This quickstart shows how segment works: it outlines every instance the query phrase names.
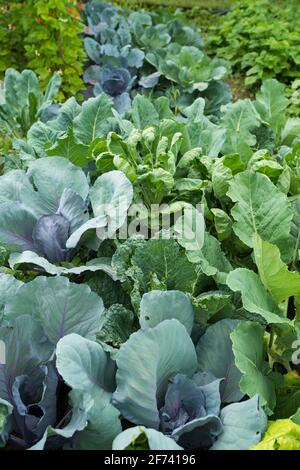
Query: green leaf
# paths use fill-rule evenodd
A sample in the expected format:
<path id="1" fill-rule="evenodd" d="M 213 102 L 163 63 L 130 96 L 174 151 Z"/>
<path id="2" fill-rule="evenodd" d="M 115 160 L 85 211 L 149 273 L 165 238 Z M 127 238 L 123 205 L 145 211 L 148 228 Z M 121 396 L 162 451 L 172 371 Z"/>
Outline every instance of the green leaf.
<path id="1" fill-rule="evenodd" d="M 286 253 L 288 244 L 292 214 L 291 208 L 287 198 L 281 191 L 274 186 L 267 176 L 249 171 L 245 171 L 236 175 L 230 183 L 230 188 L 227 194 L 235 204 L 231 212 L 234 219 L 233 229 L 237 236 L 249 247 L 253 247 L 253 235 L 257 234 L 263 239 L 278 246 L 281 249 L 282 253 Z"/>
<path id="2" fill-rule="evenodd" d="M 136 95 L 132 102 L 132 120 L 134 124 L 137 129 L 143 130 L 147 127 L 152 126 L 159 126 L 159 115 L 151 101 L 147 98 L 141 95 Z"/>
<path id="3" fill-rule="evenodd" d="M 284 420 L 271 421 L 265 434 L 261 442 L 252 448 L 252 450 L 300 450 L 300 425 L 295 424 L 291 420 L 287 419 L 282 419 Z"/>
<path id="4" fill-rule="evenodd" d="M 164 395 L 168 384 L 168 379 L 175 374 L 180 373 L 190 376 L 197 370 L 197 359 L 193 343 L 184 326 L 176 320 L 166 320 L 152 328 L 141 330 L 131 335 L 128 341 L 122 345 L 117 357 L 117 388 L 113 396 L 113 403 L 120 411 L 122 416 L 133 423 L 141 424 L 157 430 L 159 426 L 159 414 L 157 406 L 157 400 Z"/>
<path id="5" fill-rule="evenodd" d="M 190 261 L 199 265 L 200 269 L 205 275 L 214 277 L 216 281 L 222 284 L 226 283 L 227 274 L 232 270 L 232 266 L 226 257 L 223 252 L 220 244 L 218 240 L 207 232 L 205 232 L 204 243 L 202 250 L 198 251 L 193 251 L 187 252 L 187 256 Z"/>
<path id="6" fill-rule="evenodd" d="M 259 277 L 255 272 L 244 268 L 237 268 L 228 275 L 226 282 L 232 291 L 237 292 L 241 292 L 243 305 L 248 312 L 259 314 L 267 323 L 282 324 L 293 324 L 290 320 L 282 316 L 282 313 L 277 304 L 271 296 L 266 290 Z"/>
<path id="7" fill-rule="evenodd" d="M 67 135 L 60 137 L 56 140 L 55 144 L 46 150 L 47 156 L 54 156 L 63 157 L 67 159 L 77 166 L 84 167 L 87 163 L 87 154 L 88 146 L 78 143 L 74 140 L 73 129 L 70 129 Z"/>
<path id="8" fill-rule="evenodd" d="M 108 365 L 108 357 L 102 346 L 94 341 L 91 341 L 80 336 L 78 334 L 72 333 L 59 340 L 56 349 L 56 366 L 58 371 L 63 378 L 66 384 L 74 390 L 80 392 L 88 392 L 93 399 L 98 400 L 102 399 L 108 404 L 111 394 L 107 391 L 106 376 L 106 369 Z"/>
<path id="9" fill-rule="evenodd" d="M 231 302 L 231 297 L 230 293 L 225 292 L 216 290 L 217 291 L 211 291 L 205 292 L 197 296 L 192 298 L 193 305 L 195 312 L 195 323 L 204 324 L 211 318 L 216 314 L 224 311 L 228 311 L 230 316 L 234 308 Z"/>
<path id="10" fill-rule="evenodd" d="M 1 274 L 0 275 L 0 326 L 1 324 L 2 316 L 4 312 L 4 309 L 5 305 L 10 299 L 15 297 L 19 289 L 23 284 L 24 283 L 20 281 L 11 275 Z"/>
<path id="11" fill-rule="evenodd" d="M 265 407 L 267 414 L 271 414 L 276 404 L 276 395 L 275 382 L 278 375 L 272 372 L 268 364 L 265 360 L 264 341 L 264 328 L 260 325 L 254 322 L 245 321 L 240 323 L 230 335 L 232 342 L 236 365 L 243 375 L 240 381 L 240 389 L 251 398 L 258 394 L 261 406 Z"/>
<path id="12" fill-rule="evenodd" d="M 239 382 L 241 378 L 241 374 L 235 365 L 234 355 L 232 349 L 232 343 L 230 338 L 230 334 L 240 322 L 233 320 L 226 319 L 220 321 L 209 327 L 201 337 L 196 347 L 198 362 L 198 367 L 201 372 L 211 372 L 216 378 L 225 379 L 221 382 L 220 389 L 221 399 L 223 403 L 229 403 L 241 400 L 244 395 L 240 390 L 239 386 Z"/>
<path id="13" fill-rule="evenodd" d="M 265 287 L 270 293 L 276 302 L 279 303 L 291 297 L 300 295 L 300 273 L 288 271 L 288 266 L 283 263 L 280 256 L 280 252 L 277 246 L 273 245 L 268 242 L 264 241 L 256 234 L 254 237 L 254 256 L 256 265 L 257 265 L 260 278 Z"/>
<path id="14" fill-rule="evenodd" d="M 274 79 L 269 79 L 264 81 L 259 92 L 258 92 L 256 96 L 256 100 L 254 104 L 256 110 L 259 114 L 261 119 L 269 126 L 273 129 L 277 136 L 283 125 L 285 118 L 284 111 L 289 104 L 289 100 L 285 96 L 285 85 L 281 83 Z"/>
<path id="15" fill-rule="evenodd" d="M 143 242 L 135 251 L 131 260 L 133 266 L 137 266 L 143 272 L 143 281 L 148 287 L 146 291 L 151 290 L 150 286 L 154 274 L 168 290 L 180 290 L 184 292 L 191 292 L 197 279 L 197 275 L 194 265 L 189 262 L 184 252 L 175 240 L 157 240 L 153 239 Z"/>
<path id="16" fill-rule="evenodd" d="M 115 450 L 182 450 L 182 448 L 172 439 L 166 436 L 162 433 L 153 429 L 148 429 L 143 426 L 137 426 L 125 430 L 115 438 L 112 449 Z"/>
<path id="17" fill-rule="evenodd" d="M 109 309 L 105 311 L 101 318 L 101 323 L 97 337 L 100 340 L 111 345 L 116 348 L 120 347 L 122 343 L 126 342 L 130 335 L 134 330 L 134 316 L 133 312 L 127 309 L 123 305 L 117 304 L 113 304 Z"/>
<path id="18" fill-rule="evenodd" d="M 45 149 L 50 145 L 54 143 L 56 139 L 58 134 L 57 130 L 42 122 L 39 121 L 31 126 L 27 134 L 27 143 L 33 150 L 33 154 L 37 155 L 41 158 L 47 156 Z"/>
<path id="19" fill-rule="evenodd" d="M 214 221 L 216 230 L 218 235 L 218 239 L 221 241 L 225 240 L 229 238 L 232 232 L 232 221 L 228 214 L 222 210 L 217 208 L 214 208 L 210 210 L 213 213 L 214 217 Z"/>
<path id="20" fill-rule="evenodd" d="M 108 119 L 113 116 L 112 111 L 112 102 L 106 94 L 103 93 L 95 98 L 91 98 L 83 103 L 81 112 L 76 116 L 73 122 L 73 127 L 75 140 L 80 144 L 89 146 L 96 137 L 100 137 L 106 134 L 109 129 Z"/>
<path id="21" fill-rule="evenodd" d="M 300 198 L 298 198 L 293 202 L 292 207 L 293 213 L 293 217 L 291 225 L 291 236 L 294 242 L 294 247 L 293 262 L 292 266 L 295 267 L 295 265 L 299 258 L 300 242 Z"/>
<path id="22" fill-rule="evenodd" d="M 0 448 L 4 447 L 9 433 L 7 427 L 7 422 L 9 417 L 13 412 L 13 406 L 7 401 L 0 398 Z"/>
<path id="23" fill-rule="evenodd" d="M 251 148 L 256 144 L 256 137 L 250 132 L 255 128 L 259 126 L 259 121 L 252 103 L 249 99 L 245 99 L 230 104 L 225 107 L 225 111 L 221 118 L 222 127 L 226 129 L 226 139 L 222 149 L 224 154 L 237 153 L 241 155 L 246 162 L 251 155 Z"/>
<path id="24" fill-rule="evenodd" d="M 201 250 L 203 246 L 204 242 L 205 230 L 205 223 L 204 218 L 201 212 L 197 209 L 192 206 L 188 207 L 185 207 L 183 216 L 179 217 L 176 221 L 174 228 L 177 238 L 178 243 L 182 246 L 188 251 L 194 251 Z"/>
<path id="25" fill-rule="evenodd" d="M 52 103 L 52 102 L 58 93 L 62 82 L 61 76 L 57 74 L 54 74 L 49 81 L 45 91 L 44 99 L 44 103 L 48 103 L 46 104 Z"/>
<path id="26" fill-rule="evenodd" d="M 77 246 L 83 234 L 89 230 L 96 229 L 99 240 L 112 237 L 115 233 L 124 223 L 127 215 L 127 211 L 131 203 L 133 195 L 133 189 L 132 185 L 123 172 L 115 170 L 99 176 L 90 190 L 90 197 L 91 203 L 95 217 L 79 227 L 75 232 L 73 232 L 67 241 L 66 248 L 73 248 Z"/>
<path id="27" fill-rule="evenodd" d="M 79 275 L 85 272 L 92 271 L 90 272 L 102 271 L 108 274 L 113 280 L 117 280 L 116 272 L 111 265 L 111 260 L 108 258 L 99 258 L 93 259 L 87 262 L 86 265 L 74 267 L 67 268 L 55 265 L 49 262 L 44 258 L 31 251 L 25 251 L 22 253 L 11 253 L 9 260 L 9 266 L 13 269 L 23 265 L 35 265 L 40 267 L 47 273 L 53 275 L 63 275 L 74 274 Z"/>
<path id="28" fill-rule="evenodd" d="M 290 418 L 300 409 L 300 377 L 296 371 L 291 371 L 284 375 L 284 383 L 279 389 L 277 395 L 277 401 L 273 419 L 277 419 Z"/>
<path id="29" fill-rule="evenodd" d="M 142 329 L 152 328 L 154 327 L 163 321 L 169 319 L 175 319 L 182 323 L 186 328 L 188 333 L 191 334 L 194 321 L 194 313 L 190 299 L 181 291 L 164 291 L 154 290 L 143 295 L 140 306 L 140 324 Z"/>
<path id="30" fill-rule="evenodd" d="M 298 138 L 300 131 L 300 119 L 298 118 L 288 118 L 283 129 L 282 128 L 281 136 L 281 140 L 283 145 L 286 145 L 291 146 L 295 140 L 296 139 Z"/>

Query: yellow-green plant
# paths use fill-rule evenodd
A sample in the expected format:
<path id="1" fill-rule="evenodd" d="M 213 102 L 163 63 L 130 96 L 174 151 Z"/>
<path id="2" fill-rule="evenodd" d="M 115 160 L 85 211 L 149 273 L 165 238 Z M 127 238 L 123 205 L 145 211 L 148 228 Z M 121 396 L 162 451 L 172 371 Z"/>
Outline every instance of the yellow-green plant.
<path id="1" fill-rule="evenodd" d="M 23 5 L 22 23 L 24 32 L 24 45 L 28 62 L 27 67 L 33 69 L 39 76 L 42 85 L 47 83 L 49 77 L 55 72 L 61 73 L 62 79 L 62 83 L 61 94 L 70 95 L 77 93 L 82 86 L 81 76 L 82 74 L 82 66 L 85 55 L 83 50 L 82 41 L 79 35 L 83 29 L 83 25 L 81 21 L 78 5 L 76 0 L 27 0 Z"/>
<path id="2" fill-rule="evenodd" d="M 12 2 L 2 0 L 3 2 L 0 7 L 0 41 L 1 45 L 0 58 L 0 74 L 4 75 L 6 69 L 13 66 L 20 71 L 26 67 L 35 71 L 39 77 L 42 87 L 45 87 L 50 78 L 55 72 L 60 74 L 62 78 L 62 85 L 59 98 L 65 97 L 76 94 L 83 86 L 81 78 L 85 55 L 80 34 L 84 28 L 80 14 L 81 4 L 74 0 L 31 0 Z"/>

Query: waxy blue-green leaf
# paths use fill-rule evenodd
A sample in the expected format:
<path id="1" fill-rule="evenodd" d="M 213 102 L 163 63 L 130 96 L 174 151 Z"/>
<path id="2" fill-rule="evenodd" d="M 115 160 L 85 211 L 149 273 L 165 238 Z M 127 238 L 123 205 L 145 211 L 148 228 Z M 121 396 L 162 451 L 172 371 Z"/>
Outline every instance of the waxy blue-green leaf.
<path id="1" fill-rule="evenodd" d="M 41 324 L 45 335 L 54 346 L 62 337 L 71 333 L 77 333 L 84 337 L 91 339 L 95 339 L 97 331 L 99 330 L 101 317 L 104 310 L 104 306 L 102 300 L 98 295 L 91 291 L 87 285 L 71 283 L 66 277 L 48 277 L 40 276 L 32 281 L 24 284 L 19 288 L 15 296 L 8 300 L 6 304 L 4 314 L 7 320 L 11 320 L 17 316 L 24 315 L 30 315 Z"/>
<path id="2" fill-rule="evenodd" d="M 117 388 L 113 396 L 113 403 L 125 418 L 133 423 L 147 426 L 156 430 L 159 426 L 159 415 L 157 401 L 163 397 L 170 377 L 179 373 L 190 376 L 196 371 L 197 359 L 193 343 L 184 326 L 176 320 L 166 320 L 155 327 L 133 333 L 127 342 L 121 346 L 117 359 Z"/>
<path id="3" fill-rule="evenodd" d="M 182 323 L 186 328 L 189 334 L 191 333 L 194 321 L 194 314 L 191 301 L 183 292 L 174 290 L 166 291 L 153 290 L 143 295 L 140 306 L 140 324 L 142 329 L 152 328 L 154 327 L 163 321 L 169 319 L 175 319 Z"/>
<path id="4" fill-rule="evenodd" d="M 69 188 L 79 195 L 85 201 L 87 197 L 89 189 L 87 178 L 81 169 L 62 157 L 57 157 L 49 158 L 45 158 L 39 159 L 30 163 L 27 173 L 28 178 L 31 180 L 36 192 L 34 200 L 32 196 L 32 188 L 24 188 L 22 195 L 22 203 L 33 211 L 38 216 L 53 214 L 58 210 L 61 198 L 65 189 Z"/>
<path id="5" fill-rule="evenodd" d="M 267 427 L 267 419 L 265 414 L 259 405 L 259 400 L 257 395 L 252 398 L 240 403 L 234 403 L 225 407 L 221 411 L 220 416 L 223 426 L 223 431 L 219 436 L 211 448 L 211 450 L 246 450 L 260 441 Z"/>
<path id="6" fill-rule="evenodd" d="M 210 372 L 217 378 L 224 379 L 220 385 L 221 400 L 225 403 L 229 403 L 241 400 L 244 394 L 240 389 L 239 384 L 241 374 L 235 365 L 234 355 L 232 349 L 232 343 L 230 338 L 230 334 L 240 322 L 233 320 L 226 319 L 220 321 L 209 327 L 201 337 L 196 347 L 198 362 L 198 367 L 201 372 Z"/>

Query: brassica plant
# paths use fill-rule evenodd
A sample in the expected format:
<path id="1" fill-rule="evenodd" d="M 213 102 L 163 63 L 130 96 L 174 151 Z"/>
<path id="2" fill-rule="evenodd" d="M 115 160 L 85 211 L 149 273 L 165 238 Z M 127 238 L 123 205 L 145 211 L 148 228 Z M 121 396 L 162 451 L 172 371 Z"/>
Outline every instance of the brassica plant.
<path id="1" fill-rule="evenodd" d="M 96 251 L 101 242 L 99 230 L 102 230 L 102 240 L 106 237 L 111 237 L 123 223 L 132 198 L 132 185 L 122 173 L 117 171 L 111 172 L 99 177 L 90 189 L 87 177 L 82 170 L 63 158 L 54 157 L 38 159 L 30 164 L 27 172 L 20 170 L 14 170 L 0 177 L 0 191 L 1 195 L 0 214 L 0 241 L 11 251 L 10 262 L 11 267 L 18 264 L 28 263 L 39 266 L 52 274 L 64 272 L 80 272 L 86 269 L 101 269 L 101 265 L 92 267 L 76 268 L 72 271 L 52 264 L 71 260 L 84 236 L 87 244 Z M 89 232 L 93 232 L 97 228 L 99 237 L 94 236 L 89 237 Z M 92 216 L 89 215 L 88 201 L 92 205 Z"/>
<path id="2" fill-rule="evenodd" d="M 6 71 L 2 90 L 0 90 L 0 130 L 10 134 L 14 137 L 24 137 L 34 122 L 40 119 L 46 121 L 56 116 L 58 110 L 58 106 L 52 104 L 59 90 L 61 83 L 61 79 L 58 74 L 54 75 L 49 82 L 46 90 L 44 93 L 40 90 L 38 78 L 34 72 L 30 70 L 24 70 L 20 73 L 12 68 Z"/>
<path id="3" fill-rule="evenodd" d="M 225 320 L 210 327 L 195 348 L 189 335 L 193 321 L 193 312 L 188 298 L 182 299 L 183 293 L 174 291 L 163 292 L 154 291 L 144 295 L 141 305 L 141 330 L 131 335 L 128 341 L 121 347 L 117 357 L 117 388 L 113 396 L 113 402 L 125 418 L 133 423 L 157 430 L 170 437 L 182 447 L 190 449 L 226 449 L 230 448 L 245 449 L 259 441 L 266 426 L 265 414 L 258 404 L 258 397 L 239 403 L 233 403 L 221 408 L 221 401 L 233 402 L 242 398 L 238 385 L 240 374 L 234 365 L 233 356 L 229 335 L 238 324 L 234 321 Z M 211 348 L 212 344 L 207 339 L 207 335 L 213 336 L 215 343 L 219 342 L 223 351 Z M 242 423 L 238 440 L 234 430 L 236 424 L 242 418 Z M 202 353 L 211 360 L 206 362 L 206 370 L 203 370 Z M 179 343 L 180 354 L 176 353 Z M 198 354 L 198 366 L 196 350 Z"/>
<path id="4" fill-rule="evenodd" d="M 126 110 L 130 109 L 130 102 L 131 102 L 129 93 L 133 84 L 135 77 L 132 78 L 130 73 L 126 68 L 111 66 L 100 67 L 95 65 L 96 66 L 90 66 L 86 71 L 84 76 L 85 82 L 94 85 L 93 90 L 93 94 L 96 96 L 104 92 L 113 99 L 115 109 L 122 115 Z"/>

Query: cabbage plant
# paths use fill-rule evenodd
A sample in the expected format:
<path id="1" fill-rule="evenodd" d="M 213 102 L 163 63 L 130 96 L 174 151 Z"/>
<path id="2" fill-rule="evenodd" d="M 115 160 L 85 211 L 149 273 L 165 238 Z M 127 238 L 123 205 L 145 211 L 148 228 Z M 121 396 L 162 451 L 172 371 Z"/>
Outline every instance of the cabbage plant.
<path id="1" fill-rule="evenodd" d="M 259 441 L 266 426 L 266 416 L 258 402 L 258 396 L 239 402 L 244 397 L 239 388 L 240 373 L 234 363 L 230 334 L 240 322 L 233 320 L 223 320 L 208 328 L 195 347 L 190 337 L 194 316 L 189 298 L 179 291 L 153 291 L 144 295 L 141 304 L 140 320 L 141 330 L 131 335 L 127 342 L 122 345 L 117 356 L 116 390 L 113 395 L 113 403 L 125 419 L 137 425 L 156 430 L 175 441 L 180 446 L 187 449 L 246 449 Z M 239 427 L 239 436 L 235 435 L 237 423 Z"/>
<path id="2" fill-rule="evenodd" d="M 103 269 L 111 272 L 111 269 L 99 260 L 82 267 L 64 267 L 55 265 L 55 263 L 70 262 L 80 245 L 85 244 L 90 248 L 96 250 L 104 238 L 111 237 L 124 222 L 127 210 L 132 200 L 132 185 L 121 171 L 112 171 L 97 178 L 93 185 L 89 188 L 89 182 L 84 172 L 64 158 L 54 157 L 52 158 L 41 158 L 30 163 L 27 172 L 20 170 L 13 170 L 0 177 L 0 242 L 11 252 L 9 262 L 11 267 L 24 263 L 38 266 L 51 274 L 70 273 L 78 273 L 84 270 L 92 270 Z M 94 233 L 98 230 L 98 236 Z"/>
<path id="3" fill-rule="evenodd" d="M 129 93 L 133 84 L 135 77 L 132 78 L 130 72 L 124 67 L 109 66 L 101 67 L 96 65 L 92 65 L 85 71 L 84 78 L 85 82 L 94 85 L 93 89 L 93 93 L 96 97 L 103 92 L 113 99 L 114 107 L 122 115 L 126 110 L 130 109 L 130 104 L 131 102 Z"/>
<path id="4" fill-rule="evenodd" d="M 23 283 L 8 275 L 0 275 L 1 308 L 0 323 L 0 339 L 5 345 L 7 354 L 5 363 L 0 363 L 0 405 L 1 413 L 0 436 L 0 446 L 6 443 L 18 448 L 47 449 L 60 448 L 67 443 L 74 448 L 111 448 L 113 439 L 122 431 L 118 411 L 110 404 L 112 392 L 115 388 L 115 367 L 113 362 L 100 344 L 95 343 L 96 334 L 100 328 L 104 310 L 103 300 L 86 285 L 71 283 L 67 278 L 59 276 L 53 277 L 40 276 L 28 283 Z M 65 383 L 72 389 L 70 393 Z M 64 402 L 65 406 L 56 406 Z"/>

